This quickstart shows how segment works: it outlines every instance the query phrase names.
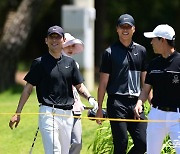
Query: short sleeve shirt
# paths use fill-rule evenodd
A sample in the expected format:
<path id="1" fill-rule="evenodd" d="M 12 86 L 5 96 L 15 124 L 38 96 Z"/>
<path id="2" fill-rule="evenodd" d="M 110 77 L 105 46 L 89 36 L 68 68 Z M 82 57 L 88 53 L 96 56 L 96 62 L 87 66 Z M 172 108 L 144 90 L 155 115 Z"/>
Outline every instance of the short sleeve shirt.
<path id="1" fill-rule="evenodd" d="M 110 94 L 126 95 L 139 96 L 141 88 L 140 83 L 140 76 L 141 72 L 145 71 L 147 65 L 146 58 L 146 48 L 134 42 L 131 43 L 129 47 L 125 47 L 121 42 L 117 42 L 108 48 L 107 48 L 103 54 L 102 59 L 101 67 L 100 68 L 100 72 L 106 73 L 109 74 L 109 79 L 107 87 L 107 93 Z"/>
<path id="2" fill-rule="evenodd" d="M 162 56 L 159 56 L 152 60 L 152 61 L 148 67 L 147 70 L 146 78 L 145 79 L 145 83 L 151 85 L 153 89 L 153 97 L 151 101 L 152 104 L 156 106 L 167 107 L 180 107 L 180 93 L 179 95 L 180 89 L 180 53 L 179 53 L 175 51 L 172 55 L 167 58 L 163 58 Z"/>
<path id="3" fill-rule="evenodd" d="M 24 80 L 36 87 L 37 95 L 39 103 L 46 104 L 55 104 L 61 106 L 68 106 L 73 104 L 74 102 L 73 96 L 72 85 L 77 85 L 83 82 L 84 81 L 78 68 L 75 62 L 72 58 L 64 56 L 60 56 L 62 57 L 58 59 L 56 59 L 48 53 L 48 54 L 45 55 L 34 60 L 31 66 L 30 70 L 25 77 Z"/>

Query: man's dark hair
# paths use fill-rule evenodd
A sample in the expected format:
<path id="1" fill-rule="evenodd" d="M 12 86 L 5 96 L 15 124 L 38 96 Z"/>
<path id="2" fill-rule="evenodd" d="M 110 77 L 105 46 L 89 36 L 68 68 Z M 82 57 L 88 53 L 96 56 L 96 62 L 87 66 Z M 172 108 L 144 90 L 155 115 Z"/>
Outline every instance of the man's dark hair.
<path id="1" fill-rule="evenodd" d="M 173 40 L 167 40 L 167 41 L 170 46 L 175 48 L 175 39 Z"/>
<path id="2" fill-rule="evenodd" d="M 173 40 L 170 40 L 166 39 L 168 44 L 169 45 L 174 48 L 175 48 L 175 37 L 174 35 Z M 162 37 L 158 37 L 159 41 L 161 38 Z"/>

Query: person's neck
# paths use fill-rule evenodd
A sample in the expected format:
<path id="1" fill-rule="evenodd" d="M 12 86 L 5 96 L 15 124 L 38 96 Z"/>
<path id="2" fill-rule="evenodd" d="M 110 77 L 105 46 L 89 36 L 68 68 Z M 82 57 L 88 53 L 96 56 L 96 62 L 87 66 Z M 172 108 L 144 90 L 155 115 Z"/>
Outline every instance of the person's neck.
<path id="1" fill-rule="evenodd" d="M 162 55 L 163 58 L 167 58 L 173 54 L 175 50 L 174 48 L 172 48 L 165 50 L 165 51 Z"/>
<path id="2" fill-rule="evenodd" d="M 125 39 L 120 39 L 120 41 L 125 47 L 129 47 L 130 43 L 131 45 L 132 39 L 124 40 Z"/>
<path id="3" fill-rule="evenodd" d="M 59 59 L 61 55 L 61 52 L 55 52 L 49 51 L 49 52 L 55 59 Z"/>

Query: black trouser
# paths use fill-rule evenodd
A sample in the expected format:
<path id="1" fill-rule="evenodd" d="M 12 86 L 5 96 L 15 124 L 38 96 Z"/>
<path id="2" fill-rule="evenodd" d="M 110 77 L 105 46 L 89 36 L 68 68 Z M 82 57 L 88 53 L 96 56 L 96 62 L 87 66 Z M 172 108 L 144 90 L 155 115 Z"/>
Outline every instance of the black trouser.
<path id="1" fill-rule="evenodd" d="M 147 123 L 145 122 L 126 122 L 114 121 L 110 121 L 111 128 L 112 132 L 114 148 L 114 154 L 126 154 L 128 141 L 128 135 L 127 131 L 129 132 L 133 140 L 134 145 L 128 153 L 129 154 L 144 154 L 146 151 L 146 133 Z M 111 118 L 133 119 L 134 119 L 134 112 L 133 110 L 135 105 L 137 101 L 137 98 L 129 98 L 125 96 L 122 96 L 112 95 L 108 97 L 107 105 L 107 109 L 108 117 Z M 141 119 L 145 119 L 145 116 L 143 112 L 141 115 Z"/>

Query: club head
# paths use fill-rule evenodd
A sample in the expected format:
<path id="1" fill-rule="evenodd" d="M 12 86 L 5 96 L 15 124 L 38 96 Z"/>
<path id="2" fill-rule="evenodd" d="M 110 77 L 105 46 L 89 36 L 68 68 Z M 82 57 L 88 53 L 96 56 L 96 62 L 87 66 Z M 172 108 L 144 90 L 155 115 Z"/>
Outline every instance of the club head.
<path id="1" fill-rule="evenodd" d="M 96 113 L 93 109 L 89 109 L 87 115 L 89 117 L 93 117 L 91 118 L 96 117 Z M 107 114 L 106 110 L 102 109 L 103 114 L 103 118 L 107 118 Z M 89 120 L 93 120 L 95 119 L 91 119 Z"/>

